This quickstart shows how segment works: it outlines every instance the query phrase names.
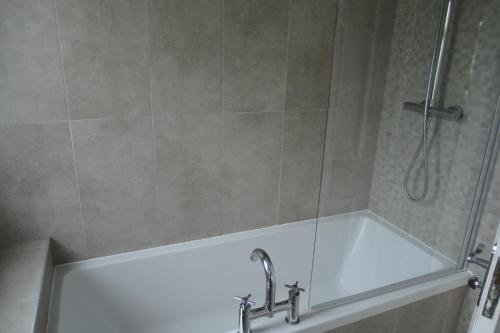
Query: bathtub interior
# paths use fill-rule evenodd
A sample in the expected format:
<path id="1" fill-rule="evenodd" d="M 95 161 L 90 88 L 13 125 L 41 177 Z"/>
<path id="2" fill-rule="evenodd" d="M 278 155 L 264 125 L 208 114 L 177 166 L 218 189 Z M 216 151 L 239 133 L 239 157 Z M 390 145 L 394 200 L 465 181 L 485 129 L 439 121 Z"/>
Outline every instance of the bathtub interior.
<path id="1" fill-rule="evenodd" d="M 249 261 L 249 254 L 255 248 L 261 247 L 269 253 L 275 266 L 277 281 L 277 300 L 286 299 L 288 290 L 282 285 L 297 281 L 308 290 L 301 297 L 301 312 L 313 306 L 343 299 L 349 296 L 390 285 L 415 277 L 455 268 L 456 264 L 368 211 L 362 211 L 319 219 L 317 236 L 315 220 L 306 221 L 167 246 L 59 266 L 56 270 L 48 333 L 136 333 L 200 332 L 207 329 L 211 332 L 227 332 L 237 327 L 238 304 L 233 297 L 251 294 L 254 302 L 263 303 L 265 282 L 261 264 Z M 378 274 L 371 274 L 376 267 Z M 324 241 L 315 237 L 327 237 Z"/>
<path id="2" fill-rule="evenodd" d="M 318 227 L 310 298 L 311 306 L 316 306 L 328 303 L 341 303 L 353 295 L 361 295 L 370 291 L 376 291 L 403 282 L 440 273 L 453 272 L 457 269 L 457 263 L 446 257 L 372 212 L 366 210 L 326 217 L 318 219 Z"/>
<path id="3" fill-rule="evenodd" d="M 207 328 L 212 332 L 225 332 L 237 327 L 238 302 L 233 298 L 251 293 L 253 301 L 260 303 L 264 301 L 265 280 L 261 264 L 249 261 L 249 253 L 256 247 L 264 248 L 271 256 L 275 266 L 277 281 L 277 300 L 286 299 L 288 290 L 282 285 L 298 281 L 307 289 L 309 288 L 314 244 L 314 225 L 313 220 L 296 224 L 284 230 L 274 228 L 224 236 L 121 255 L 106 257 L 57 267 L 48 332 L 95 333 L 133 333 L 199 332 Z M 304 293 L 301 307 L 302 311 L 308 307 L 308 293 Z"/>

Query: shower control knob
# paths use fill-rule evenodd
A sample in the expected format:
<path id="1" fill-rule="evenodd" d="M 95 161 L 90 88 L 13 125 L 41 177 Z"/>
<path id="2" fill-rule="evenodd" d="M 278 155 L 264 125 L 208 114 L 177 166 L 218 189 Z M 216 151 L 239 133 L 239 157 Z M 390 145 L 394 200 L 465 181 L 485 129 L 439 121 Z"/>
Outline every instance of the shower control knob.
<path id="1" fill-rule="evenodd" d="M 473 277 L 469 279 L 468 282 L 469 287 L 475 290 L 475 289 L 479 288 L 480 289 L 482 288 L 482 284 L 477 277 Z"/>

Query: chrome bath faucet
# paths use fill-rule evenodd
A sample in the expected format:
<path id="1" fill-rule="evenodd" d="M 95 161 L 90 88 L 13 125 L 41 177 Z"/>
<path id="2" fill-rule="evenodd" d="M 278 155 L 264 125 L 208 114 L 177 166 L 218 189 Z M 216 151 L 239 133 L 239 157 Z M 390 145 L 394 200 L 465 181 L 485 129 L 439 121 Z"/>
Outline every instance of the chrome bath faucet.
<path id="1" fill-rule="evenodd" d="M 298 282 L 292 285 L 285 284 L 285 287 L 289 288 L 288 299 L 280 302 L 275 303 L 276 281 L 274 269 L 272 262 L 269 256 L 263 249 L 257 248 L 251 252 L 250 259 L 255 262 L 260 261 L 264 269 L 266 280 L 266 291 L 264 304 L 260 307 L 253 309 L 251 308 L 256 304 L 250 300 L 251 295 L 244 297 L 234 297 L 240 301 L 239 312 L 239 316 L 238 333 L 251 333 L 251 320 L 266 316 L 270 318 L 277 312 L 287 311 L 285 322 L 292 325 L 300 323 L 299 312 L 299 306 L 300 292 L 306 291 L 302 288 L 298 287 Z"/>
<path id="2" fill-rule="evenodd" d="M 260 260 L 262 264 L 265 273 L 266 281 L 266 287 L 265 300 L 263 306 L 259 309 L 262 309 L 262 316 L 273 317 L 274 313 L 276 284 L 276 281 L 274 269 L 272 262 L 268 254 L 264 250 L 257 248 L 251 252 L 250 259 L 251 261 L 256 262 Z"/>

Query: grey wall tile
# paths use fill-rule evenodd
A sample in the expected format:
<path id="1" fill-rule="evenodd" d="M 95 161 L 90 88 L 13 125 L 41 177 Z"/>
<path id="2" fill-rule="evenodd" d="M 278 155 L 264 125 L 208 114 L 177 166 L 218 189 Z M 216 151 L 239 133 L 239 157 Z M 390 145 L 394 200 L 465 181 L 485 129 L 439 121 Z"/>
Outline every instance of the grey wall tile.
<path id="1" fill-rule="evenodd" d="M 294 109 L 327 109 L 329 100 L 331 71 L 333 52 L 334 31 L 335 29 L 337 1 L 331 0 L 319 0 L 315 1 L 305 0 L 291 0 L 288 51 L 286 106 L 287 110 Z"/>
<path id="2" fill-rule="evenodd" d="M 157 245 L 157 213 L 156 209 L 151 120 L 146 118 L 141 119 L 99 120 L 90 120 L 72 121 L 72 125 L 83 214 L 90 256 L 97 256 L 138 249 Z"/>
<path id="3" fill-rule="evenodd" d="M 218 115 L 193 116 L 189 115 L 167 115 L 155 120 L 155 138 L 157 158 L 159 205 L 160 214 L 159 239 L 162 244 L 206 237 L 221 234 L 222 183 L 221 178 L 221 161 L 222 117 Z"/>
<path id="4" fill-rule="evenodd" d="M 380 87 L 380 80 L 383 84 L 384 76 L 372 77 L 370 72 L 374 70 L 372 63 L 378 56 L 373 47 L 373 41 L 377 39 L 377 21 L 380 15 L 375 15 L 378 1 L 358 0 L 354 1 L 341 1 L 339 7 L 339 25 L 335 40 L 334 71 L 332 81 L 332 97 L 330 109 L 335 113 L 335 137 L 333 143 L 336 154 L 342 154 L 347 157 L 356 156 L 359 152 L 363 132 L 364 120 L 370 113 L 380 113 L 380 107 L 367 110 L 366 103 L 370 93 L 370 85 L 376 85 Z M 390 36 L 385 36 L 383 40 L 387 46 L 390 40 Z M 383 88 L 373 93 L 383 95 Z M 376 122 L 368 125 L 378 127 Z M 388 11 L 392 8 L 387 6 Z"/>
<path id="5" fill-rule="evenodd" d="M 85 257 L 86 253 L 79 206 L 73 158 L 68 123 L 63 121 L 54 123 L 32 124 L 0 125 L 0 242 L 17 242 L 42 238 L 53 237 L 59 250 L 57 254 L 60 259 L 72 259 Z M 64 252 L 59 251 L 64 248 Z"/>
<path id="6" fill-rule="evenodd" d="M 171 113 L 213 114 L 221 112 L 222 107 L 222 8 L 223 0 L 211 0 L 207 1 L 189 0 L 182 1 L 172 0 L 150 0 L 150 12 L 151 68 L 151 82 L 153 111 L 157 116 L 166 112 Z"/>
<path id="7" fill-rule="evenodd" d="M 59 20 L 63 59 L 68 95 L 71 119 L 108 118 L 142 116 L 149 114 L 149 97 L 147 77 L 147 37 L 146 2 L 141 0 L 106 1 L 94 0 L 81 1 L 77 0 L 57 0 L 56 5 Z"/>
<path id="8" fill-rule="evenodd" d="M 446 316 L 449 299 L 446 294 L 440 294 L 408 305 L 400 310 L 396 326 L 395 333 L 419 333 L 423 332 L 434 333 L 440 333 L 442 329 L 443 319 Z"/>
<path id="9" fill-rule="evenodd" d="M 469 328 L 470 323 L 473 313 L 476 308 L 477 298 L 478 300 L 480 290 L 474 290 L 470 289 L 467 293 L 461 309 L 455 332 L 453 333 L 467 333 Z M 477 272 L 477 274 L 481 274 L 481 272 Z"/>
<path id="10" fill-rule="evenodd" d="M 0 97 L 0 122 L 23 122 L 65 120 L 67 116 L 57 36 L 57 30 L 53 4 L 53 0 L 13 0 L 0 2 L 0 50 Z"/>
<path id="11" fill-rule="evenodd" d="M 449 293 L 448 294 L 448 304 L 446 316 L 444 319 L 442 327 L 442 333 L 456 333 L 457 325 L 458 327 L 460 313 L 466 294 L 470 288 L 465 286 Z"/>
<path id="12" fill-rule="evenodd" d="M 249 112 L 260 111 L 278 111 L 284 109 L 285 77 L 289 0 L 255 0 L 251 1 L 241 0 L 226 0 L 224 10 L 224 106 L 226 111 L 234 112 L 245 111 Z"/>
<path id="13" fill-rule="evenodd" d="M 460 287 L 447 292 L 441 293 L 425 299 L 379 314 L 333 330 L 326 333 L 429 333 L 450 333 L 454 332 L 453 325 L 456 321 L 460 307 L 459 306 L 463 301 L 466 287 Z"/>
<path id="14" fill-rule="evenodd" d="M 283 113 L 269 112 L 271 113 L 256 113 L 226 114 L 224 128 L 223 159 L 223 173 L 224 199 L 223 210 L 224 232 L 250 229 L 277 224 L 277 213 L 278 189 L 280 162 Z"/>
<path id="15" fill-rule="evenodd" d="M 376 146 L 382 109 L 385 84 L 390 53 L 386 50 L 390 47 L 396 5 L 395 1 L 377 1 L 365 0 L 347 1 L 341 0 L 339 4 L 339 10 L 337 26 L 335 33 L 335 49 L 327 131 L 326 136 L 320 206 L 320 216 L 343 213 L 354 210 L 366 209 L 368 206 Z"/>
<path id="16" fill-rule="evenodd" d="M 318 208 L 319 192 L 323 158 L 324 136 L 326 125 L 326 111 L 320 112 L 294 112 L 288 111 L 285 116 L 285 128 L 280 188 L 279 217 L 279 223 L 297 221 L 316 217 Z"/>
<path id="17" fill-rule="evenodd" d="M 396 309 L 362 320 L 347 326 L 339 329 L 337 333 L 394 333 L 396 324 L 401 309 Z"/>

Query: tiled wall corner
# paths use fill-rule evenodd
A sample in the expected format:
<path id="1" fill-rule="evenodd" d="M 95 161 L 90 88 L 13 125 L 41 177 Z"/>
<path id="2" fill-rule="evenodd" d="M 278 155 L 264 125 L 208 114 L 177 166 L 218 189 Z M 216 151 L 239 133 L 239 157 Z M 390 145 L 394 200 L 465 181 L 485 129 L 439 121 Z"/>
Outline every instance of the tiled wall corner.
<path id="1" fill-rule="evenodd" d="M 49 123 L 0 124 L 0 173 L 2 181 L 0 183 L 0 242 L 16 242 L 35 239 L 53 237 L 58 257 L 69 258 L 80 258 L 85 255 L 86 250 L 81 223 L 77 187 L 75 179 L 73 159 L 68 122 L 53 122 Z"/>

